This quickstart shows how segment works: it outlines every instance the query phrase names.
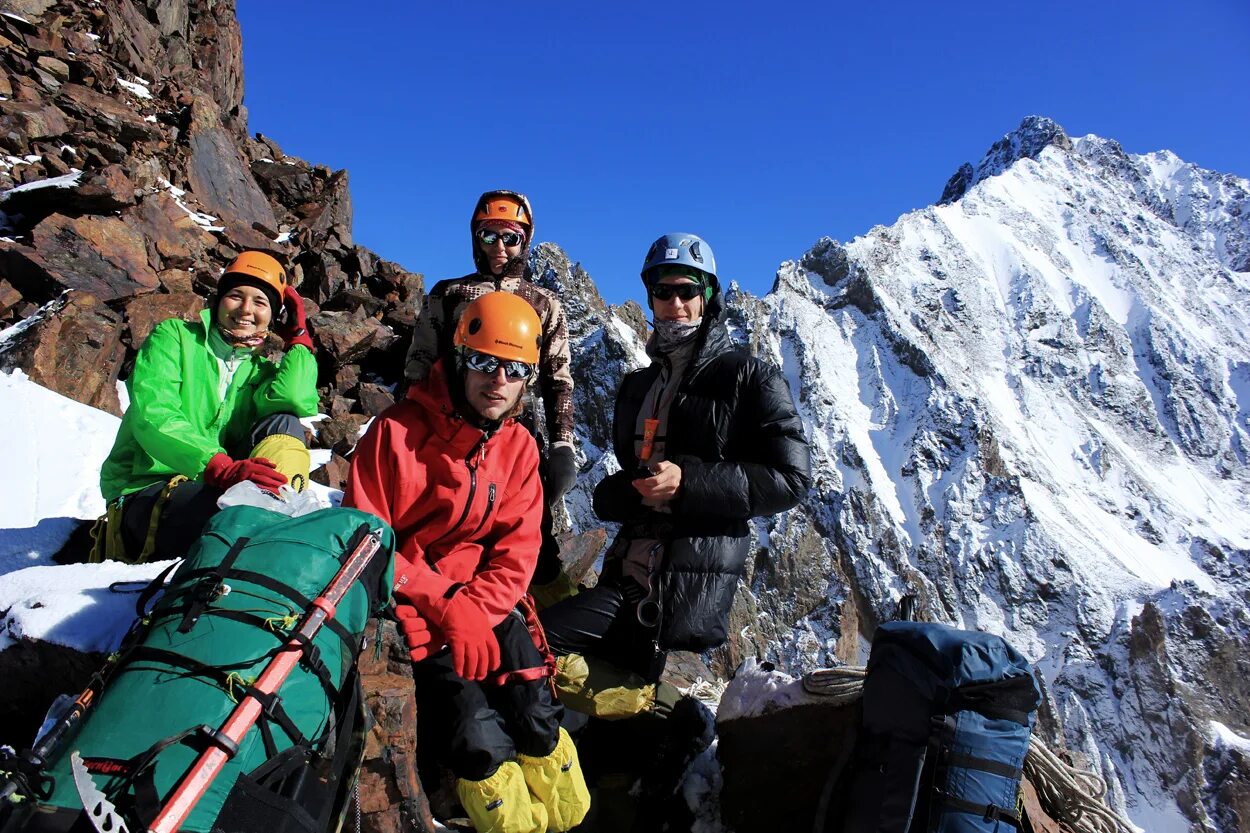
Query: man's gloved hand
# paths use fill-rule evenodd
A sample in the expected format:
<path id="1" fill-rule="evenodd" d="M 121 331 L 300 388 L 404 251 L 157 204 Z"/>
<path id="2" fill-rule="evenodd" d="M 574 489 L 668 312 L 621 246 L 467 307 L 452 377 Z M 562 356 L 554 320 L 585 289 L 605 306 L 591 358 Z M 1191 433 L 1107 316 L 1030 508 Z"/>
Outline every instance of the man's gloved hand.
<path id="1" fill-rule="evenodd" d="M 500 649 L 492 627 L 485 613 L 462 588 L 447 601 L 440 614 L 441 621 L 434 622 L 442 631 L 451 649 L 454 670 L 462 678 L 473 681 L 482 681 L 500 664 Z"/>
<path id="2" fill-rule="evenodd" d="M 276 494 L 279 488 L 288 482 L 288 477 L 276 470 L 275 463 L 263 458 L 248 458 L 236 461 L 224 453 L 218 453 L 208 461 L 204 473 L 204 483 L 225 490 L 243 481 L 251 481 L 261 488 Z"/>
<path id="3" fill-rule="evenodd" d="M 288 285 L 284 290 L 283 308 L 285 312 L 285 318 L 282 323 L 273 329 L 274 333 L 283 339 L 286 351 L 296 345 L 304 345 L 309 351 L 314 351 L 314 345 L 308 333 L 306 315 L 303 301 L 301 297 L 292 286 Z"/>
<path id="4" fill-rule="evenodd" d="M 547 464 L 547 477 L 545 499 L 549 505 L 553 505 L 558 501 L 575 485 L 578 471 L 573 448 L 568 445 L 560 445 L 552 448 L 549 454 Z"/>
<path id="5" fill-rule="evenodd" d="M 397 624 L 406 642 L 412 662 L 420 662 L 442 648 L 445 642 L 441 634 L 437 634 L 426 618 L 410 605 L 401 603 L 396 606 Z"/>

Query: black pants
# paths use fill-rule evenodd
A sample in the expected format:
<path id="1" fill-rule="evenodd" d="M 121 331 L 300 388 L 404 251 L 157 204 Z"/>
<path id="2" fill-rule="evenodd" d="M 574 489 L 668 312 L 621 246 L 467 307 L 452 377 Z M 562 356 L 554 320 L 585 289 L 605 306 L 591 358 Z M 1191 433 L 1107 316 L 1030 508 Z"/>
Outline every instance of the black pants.
<path id="1" fill-rule="evenodd" d="M 540 612 L 539 616 L 551 648 L 557 654 L 579 654 L 599 657 L 619 667 L 639 674 L 650 682 L 657 681 L 664 667 L 666 656 L 657 646 L 658 629 L 640 624 L 636 614 L 636 603 L 642 592 L 627 592 L 630 579 L 607 576 L 599 584 Z"/>
<path id="2" fill-rule="evenodd" d="M 468 681 L 455 673 L 449 649 L 412 666 L 418 707 L 418 747 L 423 767 L 435 762 L 449 767 L 458 778 L 479 781 L 492 775 L 500 765 L 519 754 L 537 757 L 547 756 L 556 746 L 563 709 L 553 696 L 546 677 L 533 680 L 506 682 L 501 685 Z M 531 638 L 522 615 L 514 610 L 494 630 L 501 652 L 500 672 L 540 667 L 544 660 Z"/>
<path id="3" fill-rule="evenodd" d="M 201 534 L 206 524 L 218 510 L 217 501 L 223 491 L 199 481 L 188 480 L 175 487 L 161 511 L 158 521 L 154 552 L 149 560 L 163 560 L 184 556 Z M 122 537 L 127 554 L 137 559 L 146 541 L 152 520 L 152 512 L 167 484 L 160 482 L 123 498 Z M 258 421 L 249 437 L 247 447 L 227 449 L 228 453 L 236 459 L 246 457 L 264 437 L 284 433 L 304 442 L 305 434 L 298 418 L 291 414 L 281 413 L 268 416 Z"/>

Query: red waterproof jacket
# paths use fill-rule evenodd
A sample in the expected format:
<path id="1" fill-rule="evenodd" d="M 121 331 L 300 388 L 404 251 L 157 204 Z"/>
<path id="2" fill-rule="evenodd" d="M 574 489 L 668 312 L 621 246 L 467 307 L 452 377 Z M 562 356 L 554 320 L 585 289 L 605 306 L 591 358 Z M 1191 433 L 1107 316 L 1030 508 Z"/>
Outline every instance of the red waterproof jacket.
<path id="1" fill-rule="evenodd" d="M 528 432 L 514 420 L 506 420 L 497 431 L 487 433 L 455 415 L 441 360 L 433 366 L 427 379 L 409 388 L 408 397 L 380 414 L 356 447 L 342 504 L 373 513 L 393 527 L 398 541 L 395 594 L 398 604 L 411 606 L 436 625 L 449 598 L 459 590 L 477 603 L 495 625 L 502 621 L 525 593 L 535 568 L 540 542 L 542 500 L 536 443 Z"/>

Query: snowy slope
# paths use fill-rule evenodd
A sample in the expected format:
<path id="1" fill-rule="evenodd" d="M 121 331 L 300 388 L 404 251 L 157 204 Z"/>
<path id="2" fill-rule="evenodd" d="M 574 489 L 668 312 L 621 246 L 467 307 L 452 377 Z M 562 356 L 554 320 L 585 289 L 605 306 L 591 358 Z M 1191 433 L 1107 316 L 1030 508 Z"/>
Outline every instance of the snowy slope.
<path id="1" fill-rule="evenodd" d="M 901 593 L 918 593 L 931 616 L 959 625 L 1001 633 L 1039 664 L 1063 713 L 1070 741 L 1103 760 L 1105 773 L 1124 788 L 1128 813 L 1150 830 L 1211 829 L 1222 810 L 1203 774 L 1220 744 L 1206 717 L 1246 737 L 1250 731 L 1244 691 L 1222 681 L 1245 678 L 1250 629 L 1244 610 L 1250 589 L 1244 568 L 1250 548 L 1250 399 L 1246 381 L 1250 366 L 1250 182 L 1199 169 L 1166 152 L 1133 157 L 1098 136 L 1069 140 L 1052 122 L 1030 120 L 988 153 L 950 203 L 914 212 L 842 246 L 825 239 L 798 262 L 783 263 L 762 314 L 743 316 L 753 338 L 787 368 L 816 448 L 818 484 L 802 515 L 827 536 L 821 557 L 844 568 L 868 620 L 889 617 Z M 833 604 L 796 618 L 776 649 L 792 670 L 822 664 L 857 639 Z M 1232 652 L 1218 668 L 1200 658 L 1216 644 Z M 1208 623 L 1211 639 L 1185 637 L 1197 617 Z M 762 600 L 776 589 L 768 577 L 757 577 L 753 588 Z M 1142 695 L 1161 686 L 1170 693 L 1143 701 Z M 1159 661 L 1144 667 L 1150 645 Z"/>

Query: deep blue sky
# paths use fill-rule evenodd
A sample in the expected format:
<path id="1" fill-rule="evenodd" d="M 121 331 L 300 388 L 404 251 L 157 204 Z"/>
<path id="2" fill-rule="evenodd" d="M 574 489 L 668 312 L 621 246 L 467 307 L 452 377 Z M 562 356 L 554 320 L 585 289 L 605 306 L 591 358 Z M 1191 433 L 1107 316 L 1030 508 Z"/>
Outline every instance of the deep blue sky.
<path id="1" fill-rule="evenodd" d="M 467 219 L 478 193 L 497 186 L 525 191 L 534 202 L 539 239 L 557 242 L 589 271 L 611 303 L 638 296 L 637 271 L 650 241 L 665 231 L 692 231 L 706 237 L 717 255 L 722 282 L 735 279 L 755 293 L 767 292 L 780 261 L 797 258 L 823 234 L 846 240 L 936 200 L 950 175 L 1031 114 L 1049 115 L 1074 136 L 1095 132 L 1139 153 L 1165 148 L 1207 168 L 1250 176 L 1250 4 L 1243 0 L 1013 3 L 1005 2 L 849 4 L 837 3 L 493 3 L 240 0 L 250 129 L 274 137 L 288 154 L 350 171 L 357 241 L 433 280 L 471 271 Z"/>

